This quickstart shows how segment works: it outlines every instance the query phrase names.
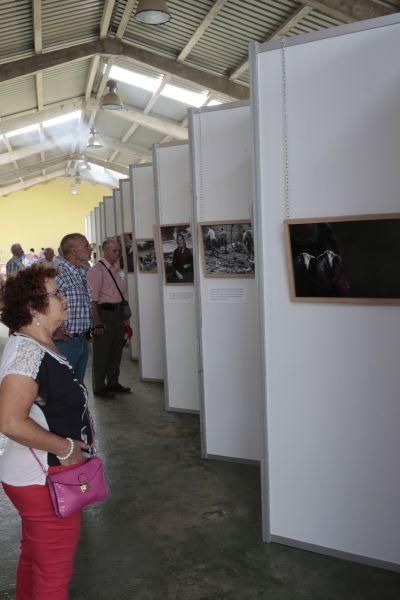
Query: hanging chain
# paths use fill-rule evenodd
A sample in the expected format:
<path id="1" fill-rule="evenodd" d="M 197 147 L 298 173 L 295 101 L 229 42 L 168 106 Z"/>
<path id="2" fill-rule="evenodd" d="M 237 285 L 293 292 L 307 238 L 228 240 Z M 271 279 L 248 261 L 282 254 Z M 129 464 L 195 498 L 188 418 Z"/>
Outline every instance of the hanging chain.
<path id="1" fill-rule="evenodd" d="M 284 166 L 283 164 L 284 182 L 284 203 L 285 217 L 290 219 L 290 208 L 289 185 L 289 159 L 288 136 L 288 126 L 287 103 L 287 76 L 286 53 L 286 39 L 284 36 L 281 40 L 281 45 L 282 53 L 281 51 L 282 63 L 282 85 L 283 105 L 282 109 L 283 141 L 283 158 Z"/>

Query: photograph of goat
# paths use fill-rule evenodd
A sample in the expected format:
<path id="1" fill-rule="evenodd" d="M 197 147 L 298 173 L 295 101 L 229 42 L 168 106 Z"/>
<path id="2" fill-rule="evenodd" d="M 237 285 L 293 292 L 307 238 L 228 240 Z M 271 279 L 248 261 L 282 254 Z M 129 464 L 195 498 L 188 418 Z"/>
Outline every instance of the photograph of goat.
<path id="1" fill-rule="evenodd" d="M 400 305 L 400 274 L 398 266 L 400 255 L 400 214 L 395 214 L 349 216 L 325 218 L 290 220 L 284 221 L 291 297 L 292 301 L 315 302 L 331 302 Z"/>

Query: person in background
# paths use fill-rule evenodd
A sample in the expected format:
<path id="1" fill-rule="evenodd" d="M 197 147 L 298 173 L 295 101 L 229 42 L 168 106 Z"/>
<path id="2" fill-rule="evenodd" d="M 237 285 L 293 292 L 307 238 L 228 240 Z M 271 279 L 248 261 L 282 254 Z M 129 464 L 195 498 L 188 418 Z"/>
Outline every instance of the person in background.
<path id="1" fill-rule="evenodd" d="M 26 267 L 30 266 L 39 260 L 38 256 L 35 253 L 34 248 L 30 248 L 30 250 L 28 254 L 25 257 L 23 261 Z"/>
<path id="2" fill-rule="evenodd" d="M 54 337 L 56 346 L 59 352 L 67 358 L 73 369 L 76 376 L 81 383 L 84 379 L 88 357 L 88 338 L 90 334 L 91 322 L 91 300 L 85 272 L 81 265 L 82 261 L 88 260 L 90 253 L 90 247 L 87 238 L 79 233 L 65 235 L 60 244 L 63 260 L 56 278 L 56 282 L 62 294 L 68 299 L 68 321 L 56 331 Z"/>
<path id="3" fill-rule="evenodd" d="M 44 253 L 45 248 L 43 247 L 42 247 L 39 254 L 39 258 L 40 260 L 44 258 L 45 258 Z"/>
<path id="4" fill-rule="evenodd" d="M 2 312 L 1 320 L 13 331 L 4 349 L 0 369 L 0 430 L 5 436 L 5 446 L 0 462 L 0 477 L 5 493 L 20 514 L 22 525 L 22 537 L 17 575 L 16 600 L 68 600 L 68 585 L 72 575 L 74 559 L 80 532 L 80 512 L 66 518 L 60 518 L 55 515 L 44 473 L 30 450 L 32 448 L 40 462 L 52 473 L 86 461 L 83 452 L 91 450 L 92 434 L 87 407 L 87 391 L 74 377 L 71 367 L 65 358 L 57 352 L 52 340 L 52 333 L 67 317 L 67 302 L 58 289 L 55 281 L 56 269 L 35 265 L 8 279 L 1 294 Z"/>
<path id="5" fill-rule="evenodd" d="M 44 249 L 44 255 L 42 259 L 40 259 L 40 263 L 48 267 L 54 267 L 56 266 L 54 262 L 54 252 L 53 248 L 49 247 L 48 247 Z"/>
<path id="6" fill-rule="evenodd" d="M 53 262 L 55 266 L 59 268 L 61 266 L 64 259 L 63 259 L 61 247 L 58 247 L 58 255 L 54 257 Z"/>
<path id="7" fill-rule="evenodd" d="M 119 243 L 114 239 L 106 239 L 102 245 L 102 259 L 88 271 L 87 276 L 91 290 L 94 331 L 93 344 L 93 395 L 107 397 L 112 396 L 116 393 L 130 393 L 130 388 L 122 386 L 119 382 L 120 365 L 124 343 L 124 321 L 122 315 L 122 301 L 121 294 L 127 300 L 126 286 L 120 275 L 119 263 L 120 249 Z"/>
<path id="8" fill-rule="evenodd" d="M 19 271 L 25 269 L 22 258 L 23 258 L 24 254 L 22 247 L 19 243 L 15 243 L 11 246 L 10 250 L 12 254 L 12 258 L 6 263 L 6 273 L 7 277 L 13 276 Z"/>

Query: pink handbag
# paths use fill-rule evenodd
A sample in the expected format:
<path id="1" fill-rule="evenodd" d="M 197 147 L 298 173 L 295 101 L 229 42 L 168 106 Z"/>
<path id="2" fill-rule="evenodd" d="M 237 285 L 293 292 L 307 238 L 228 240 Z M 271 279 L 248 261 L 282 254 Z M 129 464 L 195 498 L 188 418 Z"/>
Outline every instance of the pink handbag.
<path id="1" fill-rule="evenodd" d="M 83 464 L 57 473 L 47 474 L 47 482 L 55 513 L 59 517 L 68 517 L 89 505 L 99 502 L 106 499 L 108 495 L 108 487 L 104 471 L 102 460 L 98 457 L 94 457 L 89 459 Z"/>
<path id="2" fill-rule="evenodd" d="M 30 448 L 32 453 L 46 475 L 46 479 L 54 509 L 56 516 L 64 518 L 72 515 L 89 505 L 99 502 L 106 499 L 108 495 L 108 486 L 104 471 L 102 460 L 98 457 L 94 457 L 89 459 L 83 464 L 72 466 L 66 470 L 50 474 L 48 472 L 39 460 L 35 452 Z"/>

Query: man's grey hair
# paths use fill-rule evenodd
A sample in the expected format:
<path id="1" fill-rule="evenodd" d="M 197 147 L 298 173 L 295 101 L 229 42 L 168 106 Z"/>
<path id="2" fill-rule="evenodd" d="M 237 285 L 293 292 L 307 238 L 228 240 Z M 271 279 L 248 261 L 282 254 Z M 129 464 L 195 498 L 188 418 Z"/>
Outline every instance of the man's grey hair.
<path id="1" fill-rule="evenodd" d="M 118 241 L 114 238 L 106 238 L 102 243 L 102 244 L 101 248 L 103 253 L 106 248 L 107 248 L 110 243 L 114 243 L 118 244 Z"/>
<path id="2" fill-rule="evenodd" d="M 63 237 L 60 243 L 61 252 L 63 257 L 68 256 L 71 252 L 75 245 L 78 240 L 84 237 L 83 234 L 79 233 L 70 233 L 72 234 L 68 234 Z"/>

